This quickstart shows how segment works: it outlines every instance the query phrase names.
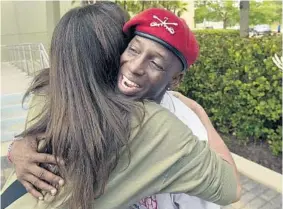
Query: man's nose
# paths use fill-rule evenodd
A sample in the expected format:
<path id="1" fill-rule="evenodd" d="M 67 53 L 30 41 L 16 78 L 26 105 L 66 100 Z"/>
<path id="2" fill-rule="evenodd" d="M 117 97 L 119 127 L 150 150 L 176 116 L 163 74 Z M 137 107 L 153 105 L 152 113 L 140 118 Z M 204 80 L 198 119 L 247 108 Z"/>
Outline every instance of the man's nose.
<path id="1" fill-rule="evenodd" d="M 131 60 L 130 65 L 129 67 L 131 72 L 136 75 L 141 76 L 145 74 L 145 62 L 143 58 L 144 57 L 138 56 L 140 57 L 136 57 Z"/>

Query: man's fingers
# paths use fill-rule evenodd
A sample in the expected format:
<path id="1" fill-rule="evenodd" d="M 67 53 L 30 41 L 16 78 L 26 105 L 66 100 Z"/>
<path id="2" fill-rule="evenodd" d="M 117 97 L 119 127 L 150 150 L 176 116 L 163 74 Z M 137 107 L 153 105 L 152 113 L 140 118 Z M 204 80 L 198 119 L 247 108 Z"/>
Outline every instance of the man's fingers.
<path id="1" fill-rule="evenodd" d="M 25 181 L 21 181 L 21 182 L 27 191 L 29 193 L 36 198 L 40 200 L 43 200 L 43 195 L 32 186 L 29 182 Z"/>
<path id="2" fill-rule="evenodd" d="M 46 137 L 46 133 L 40 133 L 36 135 L 37 140 L 38 139 L 42 139 Z"/>
<path id="3" fill-rule="evenodd" d="M 64 184 L 64 180 L 61 177 L 57 176 L 51 172 L 45 169 L 38 166 L 34 166 L 31 170 L 34 176 L 38 177 L 38 178 L 48 182 L 52 184 L 53 185 L 57 185 L 62 186 Z"/>
<path id="4" fill-rule="evenodd" d="M 55 157 L 53 155 L 42 153 L 37 153 L 35 157 L 34 155 L 35 159 L 35 161 L 39 163 L 44 163 L 57 164 Z"/>
<path id="5" fill-rule="evenodd" d="M 55 195 L 57 193 L 57 189 L 53 187 L 50 185 L 49 185 L 37 177 L 32 175 L 27 175 L 25 179 L 30 183 L 31 183 L 33 187 L 35 187 L 52 194 L 53 195 Z M 30 186 L 29 189 L 31 189 Z"/>

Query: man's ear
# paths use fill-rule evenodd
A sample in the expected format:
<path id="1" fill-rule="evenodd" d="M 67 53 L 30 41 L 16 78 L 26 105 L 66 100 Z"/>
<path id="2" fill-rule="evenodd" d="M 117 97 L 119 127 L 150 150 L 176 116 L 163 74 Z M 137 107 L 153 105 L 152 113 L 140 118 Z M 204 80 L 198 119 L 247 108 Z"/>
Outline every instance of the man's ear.
<path id="1" fill-rule="evenodd" d="M 185 73 L 185 71 L 181 71 L 183 72 L 177 72 L 173 77 L 171 82 L 170 83 L 170 89 L 171 89 L 173 90 L 177 88 L 182 81 L 184 77 Z"/>

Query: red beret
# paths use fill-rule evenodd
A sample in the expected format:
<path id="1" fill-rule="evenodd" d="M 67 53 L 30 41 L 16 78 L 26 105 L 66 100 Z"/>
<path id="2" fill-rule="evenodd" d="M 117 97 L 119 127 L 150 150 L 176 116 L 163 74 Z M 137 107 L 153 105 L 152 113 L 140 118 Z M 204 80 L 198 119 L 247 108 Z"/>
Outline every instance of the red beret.
<path id="1" fill-rule="evenodd" d="M 199 52 L 199 47 L 196 39 L 194 35 L 184 20 L 178 17 L 173 13 L 167 10 L 159 8 L 152 8 L 144 11 L 140 13 L 134 17 L 125 24 L 123 28 L 123 32 L 127 34 L 133 30 L 135 30 L 135 34 L 146 38 L 150 39 L 159 43 L 174 53 L 181 61 L 185 69 L 195 62 L 198 56 Z"/>

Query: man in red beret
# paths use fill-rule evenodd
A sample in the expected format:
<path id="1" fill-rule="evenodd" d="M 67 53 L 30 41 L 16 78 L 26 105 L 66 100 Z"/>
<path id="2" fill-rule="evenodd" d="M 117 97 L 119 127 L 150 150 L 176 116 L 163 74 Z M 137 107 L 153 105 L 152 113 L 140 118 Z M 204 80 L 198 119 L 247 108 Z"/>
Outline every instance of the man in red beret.
<path id="1" fill-rule="evenodd" d="M 146 98 L 159 102 L 165 107 L 172 111 L 177 117 L 190 127 L 196 136 L 203 140 L 207 140 L 207 134 L 206 130 L 195 113 L 172 95 L 172 93 L 166 91 L 169 89 L 174 89 L 181 81 L 185 72 L 197 59 L 199 52 L 199 47 L 194 35 L 187 25 L 185 21 L 168 10 L 156 8 L 151 8 L 140 13 L 125 24 L 123 28 L 124 33 L 131 37 L 132 39 L 124 53 L 121 56 L 121 66 L 118 78 L 118 88 L 122 93 L 131 97 Z M 184 194 L 160 194 L 145 198 L 135 205 L 138 209 L 145 209 L 149 208 L 156 209 L 171 209 L 180 208 L 184 209 L 188 208 L 201 209 L 219 209 L 221 206 Z"/>
<path id="2" fill-rule="evenodd" d="M 121 57 L 121 67 L 118 79 L 118 86 L 121 92 L 126 95 L 131 96 L 135 95 L 136 97 L 153 99 L 160 102 L 167 89 L 172 89 L 178 85 L 187 69 L 196 61 L 199 51 L 199 47 L 194 35 L 185 22 L 173 13 L 165 9 L 153 8 L 144 11 L 134 17 L 123 26 L 123 31 L 130 36 L 134 36 L 127 48 Z"/>

